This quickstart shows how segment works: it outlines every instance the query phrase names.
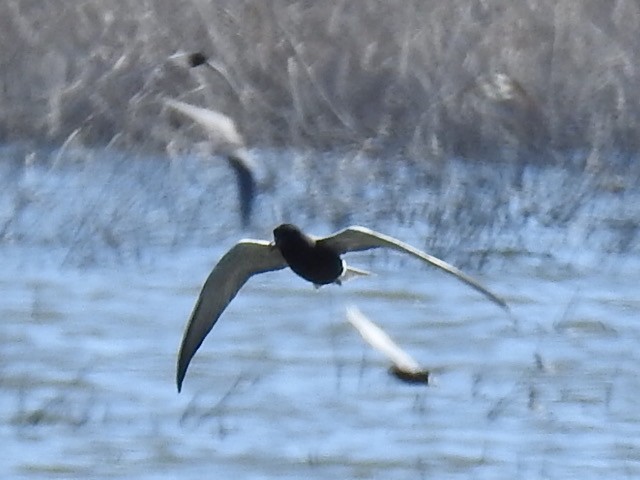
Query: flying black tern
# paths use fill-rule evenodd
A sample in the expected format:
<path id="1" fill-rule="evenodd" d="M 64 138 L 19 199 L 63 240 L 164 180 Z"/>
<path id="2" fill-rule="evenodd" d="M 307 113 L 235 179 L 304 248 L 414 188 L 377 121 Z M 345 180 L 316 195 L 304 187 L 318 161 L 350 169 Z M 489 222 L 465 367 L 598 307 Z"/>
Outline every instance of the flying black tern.
<path id="1" fill-rule="evenodd" d="M 241 288 L 252 275 L 283 269 L 288 266 L 298 275 L 317 286 L 340 282 L 352 275 L 368 273 L 348 266 L 339 255 L 346 253 L 383 247 L 406 253 L 447 272 L 486 296 L 494 303 L 507 310 L 508 306 L 504 300 L 492 293 L 477 281 L 445 262 L 394 238 L 360 226 L 352 226 L 324 238 L 307 236 L 297 227 L 290 224 L 282 224 L 273 230 L 274 242 L 259 240 L 242 240 L 225 253 L 210 274 L 205 282 L 184 333 L 178 357 L 177 374 L 177 386 L 180 391 L 190 361 L 227 306 Z"/>
<path id="2" fill-rule="evenodd" d="M 388 371 L 399 379 L 407 383 L 424 384 L 429 384 L 429 371 L 420 366 L 412 357 L 398 346 L 382 329 L 363 314 L 360 310 L 353 306 L 349 306 L 346 311 L 346 316 L 348 321 L 359 333 L 368 344 L 385 355 L 393 364 Z"/>
<path id="3" fill-rule="evenodd" d="M 177 100 L 167 98 L 165 101 L 166 105 L 189 118 L 206 130 L 213 144 L 214 150 L 227 158 L 230 166 L 236 175 L 239 194 L 241 220 L 244 227 L 249 226 L 252 208 L 256 192 L 255 166 L 245 148 L 244 140 L 238 131 L 232 119 L 222 113 L 188 104 Z"/>

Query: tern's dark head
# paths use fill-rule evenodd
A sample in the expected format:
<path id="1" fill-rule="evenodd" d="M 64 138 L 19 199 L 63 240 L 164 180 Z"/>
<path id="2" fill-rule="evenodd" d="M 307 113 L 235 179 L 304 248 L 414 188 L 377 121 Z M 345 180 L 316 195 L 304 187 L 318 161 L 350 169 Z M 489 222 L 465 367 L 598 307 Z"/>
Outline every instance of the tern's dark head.
<path id="1" fill-rule="evenodd" d="M 291 269 L 299 276 L 317 285 L 322 285 L 336 282 L 344 271 L 344 265 L 338 253 L 318 243 L 312 238 L 303 233 L 298 227 L 290 224 L 282 224 L 273 231 L 276 246 Z"/>
<path id="2" fill-rule="evenodd" d="M 188 57 L 189 66 L 192 67 L 196 67 L 201 65 L 207 62 L 207 58 L 203 53 L 199 52 L 193 52 L 195 53 L 191 53 Z"/>
<path id="3" fill-rule="evenodd" d="M 291 224 L 282 224 L 274 229 L 273 233 L 276 246 L 281 249 L 289 250 L 292 248 L 307 247 L 312 246 L 313 241 L 296 226 Z"/>

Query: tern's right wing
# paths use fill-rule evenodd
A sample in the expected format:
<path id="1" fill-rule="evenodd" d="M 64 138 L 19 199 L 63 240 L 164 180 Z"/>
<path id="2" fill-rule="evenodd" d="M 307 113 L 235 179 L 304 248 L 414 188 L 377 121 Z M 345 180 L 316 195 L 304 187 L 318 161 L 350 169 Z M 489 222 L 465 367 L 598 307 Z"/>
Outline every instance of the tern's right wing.
<path id="1" fill-rule="evenodd" d="M 281 269 L 287 266 L 279 250 L 270 242 L 255 240 L 243 240 L 238 243 L 227 252 L 213 269 L 203 286 L 183 336 L 178 359 L 177 372 L 177 385 L 180 392 L 189 363 L 207 335 L 211 330 L 225 309 L 240 289 L 252 275 Z"/>

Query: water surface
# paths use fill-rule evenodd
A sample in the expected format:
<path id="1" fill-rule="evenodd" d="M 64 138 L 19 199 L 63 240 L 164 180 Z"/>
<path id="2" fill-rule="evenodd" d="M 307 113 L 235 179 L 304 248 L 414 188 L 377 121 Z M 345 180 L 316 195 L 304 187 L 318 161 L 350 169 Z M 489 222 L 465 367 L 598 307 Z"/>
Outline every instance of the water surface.
<path id="1" fill-rule="evenodd" d="M 264 154 L 263 188 L 252 230 L 240 231 L 233 181 L 223 163 L 212 163 L 201 173 L 202 159 L 133 159 L 125 155 L 88 153 L 54 163 L 48 153 L 27 160 L 12 149 L 0 165 L 6 187 L 0 196 L 2 239 L 0 365 L 0 473 L 9 478 L 297 478 L 636 478 L 640 473 L 640 426 L 637 403 L 640 387 L 637 371 L 640 260 L 635 223 L 640 203 L 631 177 L 603 186 L 603 180 L 553 169 L 528 169 L 521 188 L 510 187 L 509 170 L 454 164 L 436 179 L 417 167 L 402 164 L 396 169 L 363 159 Z M 316 290 L 286 270 L 254 277 L 229 307 L 192 362 L 181 395 L 175 389 L 175 359 L 183 329 L 201 285 L 217 258 L 241 236 L 267 237 L 274 223 L 291 220 L 320 235 L 350 223 L 360 223 L 398 236 L 467 269 L 512 305 L 511 317 L 472 290 L 441 273 L 393 253 L 352 255 L 352 264 L 377 272 L 374 276 Z M 345 306 L 355 304 L 434 374 L 432 387 L 403 385 L 386 373 L 388 362 L 366 346 L 345 320 Z M 271 165 L 288 161 L 283 177 L 268 178 Z M 345 193 L 337 198 L 322 193 L 332 181 Z"/>

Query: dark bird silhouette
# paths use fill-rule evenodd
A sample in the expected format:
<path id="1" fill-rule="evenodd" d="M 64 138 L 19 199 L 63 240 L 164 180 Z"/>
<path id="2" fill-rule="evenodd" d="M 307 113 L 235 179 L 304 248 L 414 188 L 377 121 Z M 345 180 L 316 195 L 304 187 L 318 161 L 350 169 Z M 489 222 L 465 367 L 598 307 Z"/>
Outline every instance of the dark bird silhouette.
<path id="1" fill-rule="evenodd" d="M 207 63 L 208 62 L 208 58 L 201 52 L 195 52 L 187 54 L 186 54 L 189 67 L 196 67 Z"/>
<path id="2" fill-rule="evenodd" d="M 252 275 L 283 269 L 288 266 L 301 277 L 317 286 L 340 282 L 351 276 L 369 273 L 347 266 L 340 256 L 345 253 L 383 247 L 408 254 L 445 271 L 483 294 L 499 306 L 508 310 L 507 303 L 458 269 L 437 258 L 432 256 L 394 238 L 360 226 L 352 226 L 327 237 L 319 238 L 306 235 L 296 226 L 284 223 L 273 230 L 274 242 L 259 240 L 241 240 L 224 255 L 213 269 L 203 286 L 183 336 L 178 358 L 177 375 L 177 386 L 180 391 L 190 361 L 227 306 L 241 288 Z"/>
<path id="3" fill-rule="evenodd" d="M 364 315 L 360 310 L 352 306 L 347 308 L 346 315 L 348 321 L 359 333 L 366 342 L 375 349 L 384 354 L 393 363 L 388 372 L 397 378 L 407 383 L 422 384 L 428 384 L 429 380 L 429 371 L 420 366 L 409 354 L 402 349 L 390 338 L 388 334 Z"/>
<path id="4" fill-rule="evenodd" d="M 214 151 L 227 157 L 230 166 L 234 171 L 237 181 L 239 196 L 241 222 L 244 228 L 250 224 L 252 209 L 256 192 L 255 167 L 245 148 L 244 140 L 237 130 L 235 124 L 232 119 L 219 112 L 194 106 L 174 99 L 165 99 L 166 105 L 189 118 L 206 130 L 213 144 Z"/>

